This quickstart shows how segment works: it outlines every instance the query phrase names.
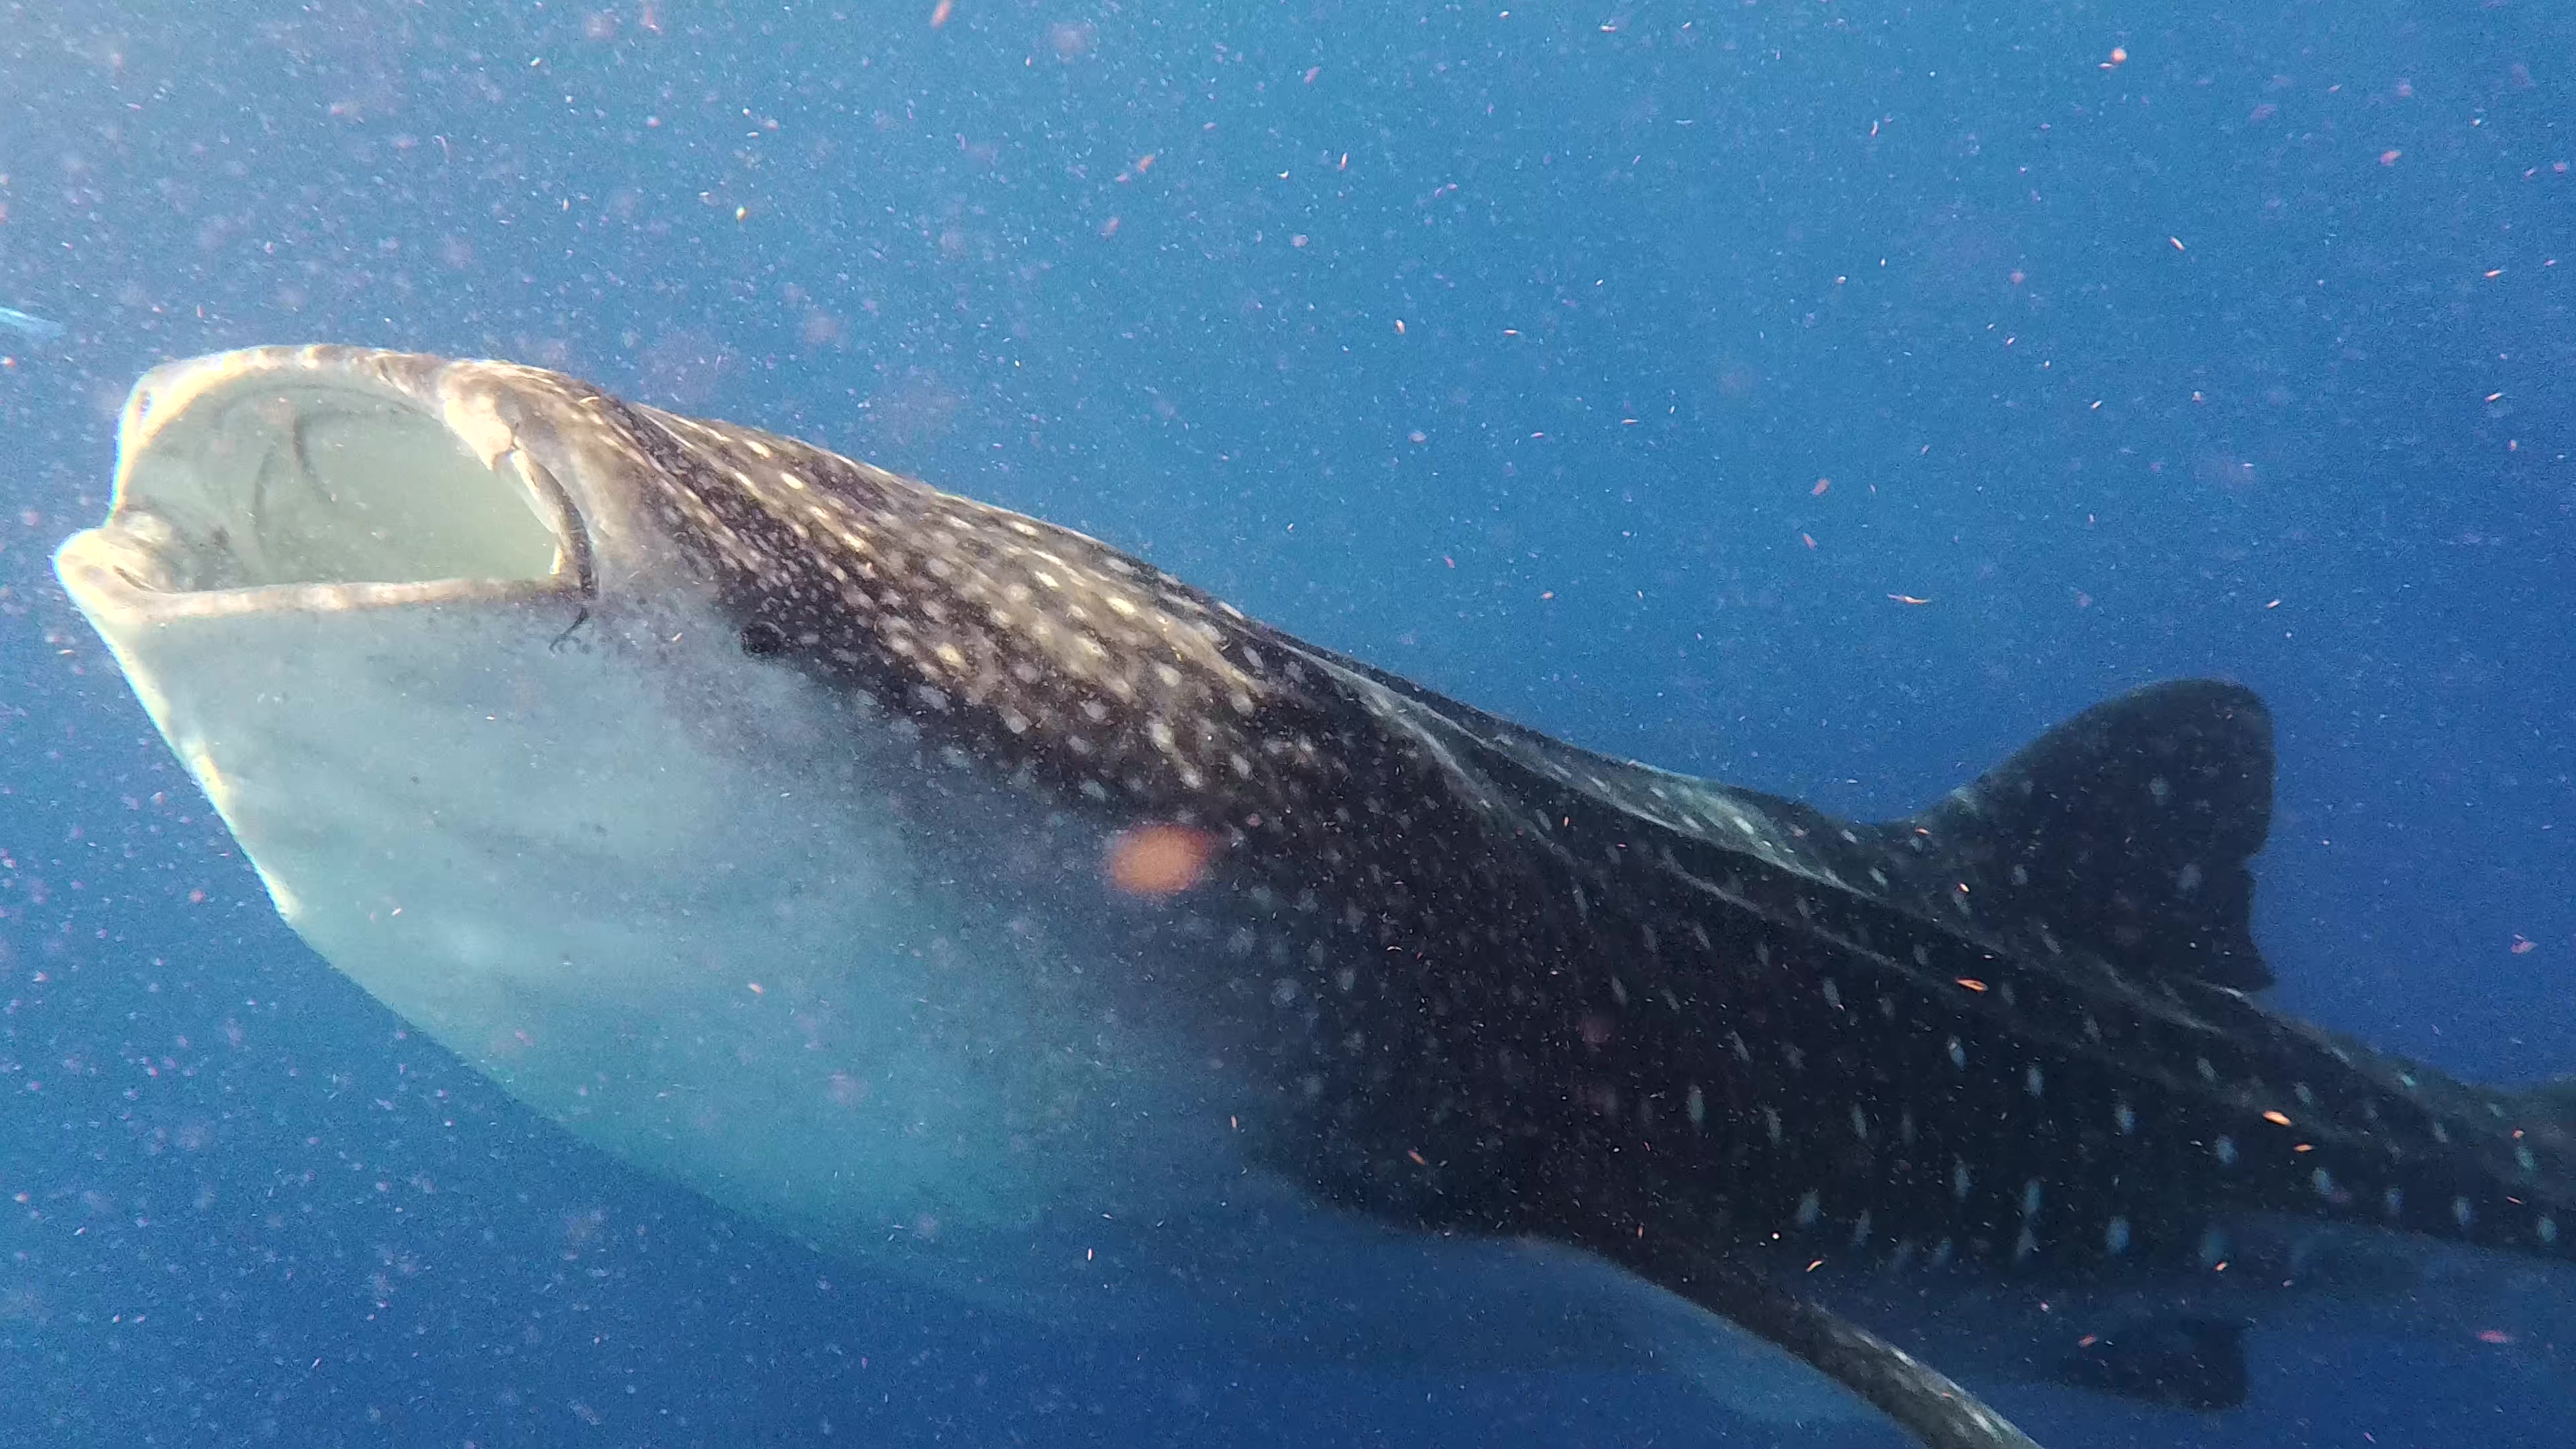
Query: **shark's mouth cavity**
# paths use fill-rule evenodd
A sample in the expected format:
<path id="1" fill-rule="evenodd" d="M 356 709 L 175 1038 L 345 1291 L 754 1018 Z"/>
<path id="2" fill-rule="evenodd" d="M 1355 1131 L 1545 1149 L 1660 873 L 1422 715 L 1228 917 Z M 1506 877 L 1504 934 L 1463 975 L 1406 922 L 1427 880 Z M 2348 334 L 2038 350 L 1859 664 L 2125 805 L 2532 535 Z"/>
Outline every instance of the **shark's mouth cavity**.
<path id="1" fill-rule="evenodd" d="M 251 365 L 275 354 L 234 355 L 156 372 L 129 400 L 120 431 L 121 464 L 112 516 L 81 548 L 102 573 L 136 592 L 126 602 L 151 613 L 292 604 L 276 590 L 339 608 L 424 601 L 424 597 L 590 589 L 590 554 L 578 514 L 553 476 L 515 447 L 498 449 L 487 463 L 436 396 L 363 371 Z"/>

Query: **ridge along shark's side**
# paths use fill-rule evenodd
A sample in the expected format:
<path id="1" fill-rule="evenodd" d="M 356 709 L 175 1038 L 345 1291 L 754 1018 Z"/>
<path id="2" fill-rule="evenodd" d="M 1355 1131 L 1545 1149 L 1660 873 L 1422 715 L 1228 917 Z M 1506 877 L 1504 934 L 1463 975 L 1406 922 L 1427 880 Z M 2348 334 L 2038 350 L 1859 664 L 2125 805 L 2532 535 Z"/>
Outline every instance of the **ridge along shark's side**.
<path id="1" fill-rule="evenodd" d="M 2269 829 L 2271 727 L 2253 694 L 2210 681 L 2148 687 L 2088 711 L 1918 817 L 1876 825 L 1574 749 L 1273 630 L 1101 543 L 773 435 L 622 402 L 567 376 L 504 364 L 326 347 L 240 351 L 159 368 L 133 391 L 110 518 L 60 549 L 58 572 L 307 942 L 394 1010 L 580 1137 L 842 1256 L 1037 1313 L 1099 1324 L 1250 1320 L 1252 1335 L 1367 1337 L 1404 1315 L 1438 1317 L 1443 1253 L 1493 1282 L 1497 1238 L 1530 1242 L 1530 1270 L 1588 1282 L 1605 1351 L 1690 1370 L 1720 1333 L 1630 1273 L 1779 1344 L 1941 1446 L 2028 1442 L 1942 1376 L 1791 1290 L 1815 1256 L 2083 1269 L 2192 1250 L 2213 1215 L 2271 1213 L 2367 1224 L 2552 1259 L 2576 1246 L 2576 1149 L 2564 1103 L 2461 1085 L 2265 1009 L 2246 864 Z M 1417 1263 L 1391 1307 L 1324 1303 L 1325 1253 Z"/>

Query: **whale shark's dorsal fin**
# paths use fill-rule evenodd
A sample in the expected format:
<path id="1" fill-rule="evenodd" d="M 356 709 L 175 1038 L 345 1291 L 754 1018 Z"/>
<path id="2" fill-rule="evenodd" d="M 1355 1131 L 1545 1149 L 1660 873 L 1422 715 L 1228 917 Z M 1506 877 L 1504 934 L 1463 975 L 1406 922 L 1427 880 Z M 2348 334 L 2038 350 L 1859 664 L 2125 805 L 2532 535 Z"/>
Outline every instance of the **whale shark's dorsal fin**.
<path id="1" fill-rule="evenodd" d="M 2268 837 L 2274 769 L 2271 718 L 2257 695 L 2240 685 L 2205 678 L 2154 683 L 2104 701 L 2050 730 L 1998 766 L 1914 816 L 1869 826 L 1840 820 L 1797 800 L 1681 775 L 1574 746 L 1450 699 L 1375 667 L 1299 641 L 1298 650 L 1314 663 L 1355 676 L 1409 703 L 1415 728 L 1458 730 L 1520 767 L 1728 848 L 1754 848 L 1782 865 L 1887 899 L 2014 954 L 2046 958 L 2077 948 L 2140 978 L 2187 978 L 2240 992 L 2266 989 L 2274 979 L 2251 935 L 2251 859 Z M 1950 898 L 1962 890 L 1977 905 L 1971 923 Z"/>
<path id="2" fill-rule="evenodd" d="M 1918 853 L 1936 867 L 1926 874 L 1936 890 L 1967 889 L 1977 901 L 1982 933 L 2013 949 L 2046 956 L 2070 945 L 2087 948 L 2115 967 L 2143 976 L 2184 977 L 2240 991 L 2262 990 L 2274 980 L 2250 934 L 2252 878 L 2246 864 L 2268 835 L 2274 761 L 2269 714 L 2251 690 L 2221 681 L 2187 680 L 2148 686 L 2103 702 L 2051 730 L 1991 771 L 1914 817 L 1879 827 L 1890 851 Z"/>

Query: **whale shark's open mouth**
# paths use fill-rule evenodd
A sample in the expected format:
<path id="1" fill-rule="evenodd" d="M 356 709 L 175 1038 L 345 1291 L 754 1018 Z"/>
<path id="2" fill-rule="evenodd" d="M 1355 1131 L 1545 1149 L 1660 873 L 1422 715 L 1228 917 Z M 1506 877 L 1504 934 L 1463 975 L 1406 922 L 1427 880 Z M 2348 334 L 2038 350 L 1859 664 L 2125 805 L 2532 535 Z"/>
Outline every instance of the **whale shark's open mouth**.
<path id="1" fill-rule="evenodd" d="M 120 469 L 109 520 L 69 540 L 61 553 L 64 582 L 92 618 L 121 617 L 137 625 L 185 616 L 280 608 L 341 609 L 589 589 L 589 546 L 578 513 L 553 475 L 514 446 L 478 456 L 476 438 L 493 432 L 430 392 L 382 370 L 298 366 L 298 354 L 274 350 L 227 354 L 161 369 L 134 390 L 120 424 Z"/>

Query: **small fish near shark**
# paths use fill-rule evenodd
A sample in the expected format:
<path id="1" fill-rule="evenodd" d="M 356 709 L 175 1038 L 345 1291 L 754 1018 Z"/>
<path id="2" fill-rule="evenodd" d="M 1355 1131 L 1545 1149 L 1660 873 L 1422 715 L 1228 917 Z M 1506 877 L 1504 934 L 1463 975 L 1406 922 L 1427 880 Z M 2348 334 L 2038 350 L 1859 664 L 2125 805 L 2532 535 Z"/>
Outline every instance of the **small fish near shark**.
<path id="1" fill-rule="evenodd" d="M 50 342 L 64 335 L 65 329 L 62 325 L 45 318 L 10 307 L 0 306 L 0 330 L 14 331 L 36 343 Z"/>
<path id="2" fill-rule="evenodd" d="M 304 940 L 383 1003 L 580 1138 L 847 1260 L 1041 1318 L 1376 1342 L 1465 1282 L 1547 1281 L 1584 1300 L 1599 1351 L 1728 1384 L 1724 1321 L 1817 1370 L 1938 1447 L 2030 1442 L 1941 1372 L 1801 1287 L 1812 1262 L 1920 1264 L 2000 1278 L 2186 1259 L 2221 1217 L 2318 1219 L 2559 1261 L 2576 1249 L 2576 1111 L 2558 1095 L 2467 1086 L 2266 1008 L 2247 864 L 2268 835 L 2273 762 L 2269 716 L 2247 689 L 2197 680 L 2144 687 L 2085 712 L 1917 816 L 1875 825 L 1574 748 L 1277 631 L 1101 542 L 776 435 L 667 413 L 533 367 L 324 346 L 243 350 L 159 367 L 132 392 L 109 518 L 61 546 L 57 572 Z M 2226 1323 L 2179 1319 L 2066 1350 L 2057 1377 L 2171 1402 L 2241 1397 L 2241 1347 Z M 1354 1307 L 1314 1283 L 1323 1264 L 1399 1263 L 1400 1302 Z"/>

